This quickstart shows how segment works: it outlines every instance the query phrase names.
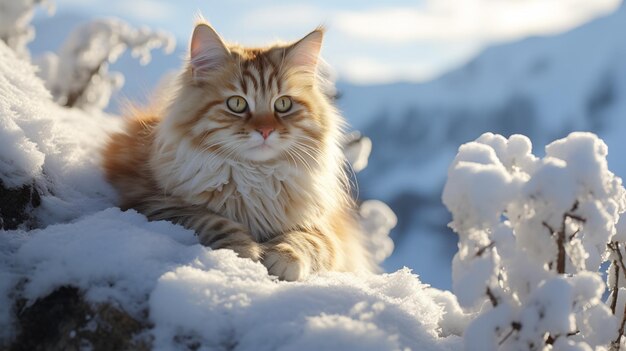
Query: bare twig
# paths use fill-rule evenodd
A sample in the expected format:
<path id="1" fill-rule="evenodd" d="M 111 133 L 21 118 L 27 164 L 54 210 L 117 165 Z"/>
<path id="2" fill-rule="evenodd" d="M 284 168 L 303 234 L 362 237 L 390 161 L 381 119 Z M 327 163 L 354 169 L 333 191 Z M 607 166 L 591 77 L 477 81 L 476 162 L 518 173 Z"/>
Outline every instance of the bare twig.
<path id="1" fill-rule="evenodd" d="M 568 240 L 571 242 L 574 238 L 580 231 L 580 228 L 576 229 L 569 237 Z"/>
<path id="2" fill-rule="evenodd" d="M 553 336 L 549 334 L 545 342 L 546 345 L 553 345 L 556 341 L 561 335 L 562 334 L 557 334 Z M 580 333 L 580 331 L 576 331 L 574 332 L 570 332 L 566 334 L 566 337 L 574 336 Z"/>
<path id="3" fill-rule="evenodd" d="M 606 245 L 610 248 L 613 252 L 615 252 L 618 257 L 618 261 L 617 261 L 621 267 L 623 275 L 626 279 L 626 267 L 624 263 L 623 256 L 619 247 L 619 243 L 617 242 L 613 242 Z"/>
<path id="4" fill-rule="evenodd" d="M 626 278 L 626 268 L 624 264 L 623 256 L 619 246 L 619 242 L 615 241 L 608 244 L 607 245 L 610 250 L 616 253 L 618 259 L 613 261 L 615 268 L 616 275 L 612 293 L 612 297 L 611 308 L 615 315 L 616 304 L 618 297 L 619 290 L 618 285 L 618 276 L 620 267 Z M 614 350 L 619 351 L 621 346 L 621 338 L 624 334 L 624 330 L 626 326 L 626 304 L 625 304 L 622 316 L 620 327 L 616 338 L 611 345 L 611 349 Z"/>
<path id="5" fill-rule="evenodd" d="M 615 259 L 614 261 L 613 259 L 613 264 L 614 270 L 613 268 L 614 276 L 614 282 L 611 293 L 611 302 L 610 307 L 613 315 L 615 315 L 616 311 L 616 307 L 618 295 L 618 291 L 619 276 L 620 267 Z"/>
<path id="6" fill-rule="evenodd" d="M 546 224 L 548 223 L 544 221 L 543 220 L 542 225 L 545 227 L 549 230 L 551 235 L 553 235 L 557 232 L 548 224 Z"/>
<path id="7" fill-rule="evenodd" d="M 557 264 L 556 269 L 557 273 L 562 274 L 566 273 L 565 272 L 565 260 L 566 256 L 565 247 L 565 234 L 564 230 L 557 232 Z"/>
<path id="8" fill-rule="evenodd" d="M 612 349 L 616 351 L 620 350 L 621 343 L 620 343 L 622 335 L 624 335 L 624 330 L 626 326 L 626 305 L 625 303 L 621 324 L 618 333 L 617 337 L 612 343 Z"/>
<path id="9" fill-rule="evenodd" d="M 564 216 L 564 218 L 569 218 L 578 221 L 582 223 L 585 223 L 586 221 L 586 219 L 577 215 L 570 213 L 565 213 Z"/>
<path id="10" fill-rule="evenodd" d="M 514 322 L 511 323 L 511 328 L 507 334 L 499 341 L 498 345 L 502 345 L 513 333 L 513 332 L 521 330 L 522 326 L 522 324 L 514 321 Z"/>
<path id="11" fill-rule="evenodd" d="M 489 287 L 487 287 L 486 292 L 486 293 L 489 298 L 491 303 L 492 303 L 493 307 L 496 307 L 498 304 L 498 300 L 493 293 Z"/>
<path id="12" fill-rule="evenodd" d="M 575 220 L 581 223 L 585 223 L 586 219 L 574 213 L 578 208 L 580 202 L 576 201 L 570 210 L 563 214 L 561 225 L 559 230 L 556 230 L 546 222 L 542 222 L 542 225 L 548 229 L 551 235 L 556 237 L 557 252 L 556 271 L 559 274 L 564 274 L 566 266 L 566 252 L 565 248 L 566 240 L 569 242 L 574 239 L 575 235 L 580 232 L 580 228 L 570 235 L 566 237 L 566 223 L 567 219 Z"/>
<path id="13" fill-rule="evenodd" d="M 491 241 L 489 244 L 482 247 L 476 252 L 475 256 L 477 257 L 481 257 L 484 253 L 485 251 L 494 247 L 495 246 L 495 242 Z"/>

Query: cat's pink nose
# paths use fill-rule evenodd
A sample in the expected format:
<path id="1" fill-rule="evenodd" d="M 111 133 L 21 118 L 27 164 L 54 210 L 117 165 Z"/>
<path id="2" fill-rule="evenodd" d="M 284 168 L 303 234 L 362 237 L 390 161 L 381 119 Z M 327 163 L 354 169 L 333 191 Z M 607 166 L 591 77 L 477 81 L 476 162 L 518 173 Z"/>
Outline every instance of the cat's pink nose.
<path id="1" fill-rule="evenodd" d="M 265 126 L 255 129 L 264 137 L 262 138 L 267 139 L 269 136 L 274 130 L 274 128 L 269 126 Z"/>

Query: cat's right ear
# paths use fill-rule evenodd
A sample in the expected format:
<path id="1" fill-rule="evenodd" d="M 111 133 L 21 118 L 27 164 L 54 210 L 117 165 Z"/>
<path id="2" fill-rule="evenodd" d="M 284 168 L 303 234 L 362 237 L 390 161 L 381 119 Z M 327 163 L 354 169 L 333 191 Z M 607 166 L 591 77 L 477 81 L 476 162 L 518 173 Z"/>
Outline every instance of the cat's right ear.
<path id="1" fill-rule="evenodd" d="M 207 24 L 202 23 L 196 26 L 192 35 L 190 50 L 190 62 L 192 69 L 194 78 L 210 72 L 212 70 L 224 65 L 231 54 L 221 38 L 213 28 Z"/>

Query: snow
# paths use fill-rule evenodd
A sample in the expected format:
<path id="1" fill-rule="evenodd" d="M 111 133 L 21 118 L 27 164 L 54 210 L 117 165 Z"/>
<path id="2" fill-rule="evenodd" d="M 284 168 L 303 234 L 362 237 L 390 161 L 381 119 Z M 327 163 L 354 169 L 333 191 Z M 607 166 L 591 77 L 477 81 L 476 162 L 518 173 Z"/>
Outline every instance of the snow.
<path id="1" fill-rule="evenodd" d="M 69 285 L 81 288 L 88 300 L 93 303 L 114 302 L 137 318 L 147 311 L 154 326 L 150 332 L 155 337 L 154 350 L 167 350 L 184 348 L 176 340 L 191 340 L 207 348 L 236 343 L 241 350 L 289 350 L 346 349 L 399 350 L 406 348 L 425 350 L 447 350 L 451 348 L 439 342 L 439 323 L 443 318 L 443 310 L 431 297 L 431 293 L 408 268 L 391 274 L 361 276 L 348 273 L 327 273 L 304 282 L 292 283 L 278 281 L 269 275 L 262 264 L 239 258 L 230 250 L 212 250 L 198 244 L 193 232 L 164 221 L 148 222 L 145 217 L 131 210 L 126 212 L 111 208 L 82 218 L 72 223 L 51 225 L 45 229 L 21 233 L 18 248 L 2 254 L 12 262 L 13 281 L 28 277 L 20 294 L 32 302 L 61 286 Z M 6 238 L 1 236 L 0 247 L 7 247 Z M 10 306 L 4 294 L 3 306 Z"/>
<path id="2" fill-rule="evenodd" d="M 400 82 L 390 84 L 357 86 L 346 83 L 339 85 L 341 96 L 337 103 L 352 125 L 370 138 L 373 145 L 368 167 L 359 177 L 362 198 L 378 198 L 390 204 L 399 217 L 399 226 L 393 234 L 395 240 L 406 244 L 398 245 L 391 260 L 421 271 L 425 281 L 444 289 L 452 286 L 444 280 L 430 278 L 449 274 L 448 265 L 456 243 L 448 239 L 453 234 L 445 227 L 449 220 L 445 215 L 434 221 L 422 213 L 446 212 L 439 202 L 448 165 L 453 161 L 458 146 L 475 139 L 488 130 L 508 137 L 516 133 L 527 135 L 535 145 L 534 154 L 544 156 L 543 146 L 574 131 L 592 131 L 602 138 L 611 151 L 607 158 L 611 170 L 620 177 L 626 177 L 626 163 L 621 151 L 625 149 L 626 117 L 626 47 L 622 33 L 626 33 L 626 5 L 616 11 L 568 32 L 547 36 L 539 36 L 490 46 L 466 63 L 429 82 L 419 84 Z M 420 242 L 438 239 L 450 248 L 442 253 L 423 249 Z M 434 239 L 421 239 L 434 234 Z"/>
<path id="3" fill-rule="evenodd" d="M 107 106 L 113 92 L 119 89 L 124 83 L 124 76 L 120 73 L 108 73 L 108 64 L 115 62 L 124 51 L 129 49 L 133 57 L 138 58 L 143 66 L 151 61 L 151 50 L 155 48 L 163 48 L 163 52 L 170 53 L 174 50 L 175 42 L 172 36 L 166 33 L 145 28 L 134 28 L 124 21 L 112 18 L 93 21 L 80 25 L 72 31 L 65 42 L 61 47 L 58 54 L 47 52 L 38 59 L 39 73 L 46 83 L 47 88 L 51 91 L 55 100 L 62 105 L 91 110 L 100 110 Z"/>
<path id="4" fill-rule="evenodd" d="M 462 145 L 450 168 L 442 199 L 454 218 L 450 227 L 459 235 L 459 250 L 453 261 L 453 289 L 461 306 L 476 314 L 463 335 L 465 344 L 483 350 L 518 349 L 544 342 L 544 336 L 576 339 L 580 348 L 608 345 L 617 334 L 618 319 L 601 299 L 606 287 L 598 271 L 602 263 L 614 257 L 609 244 L 619 247 L 614 238 L 619 217 L 626 209 L 626 192 L 621 179 L 609 171 L 606 158 L 608 153 L 607 145 L 594 134 L 577 132 L 546 146 L 545 157 L 539 158 L 531 153 L 532 147 L 528 138 L 518 135 L 507 138 L 487 132 L 473 142 Z M 615 282 L 609 282 L 610 289 L 616 289 Z"/>
<path id="5" fill-rule="evenodd" d="M 166 221 L 151 222 L 133 210 L 123 212 L 115 206 L 114 192 L 102 178 L 99 151 L 109 132 L 119 128 L 120 118 L 95 111 L 89 112 L 57 106 L 32 66 L 19 58 L 4 44 L 0 42 L 0 117 L 3 122 L 0 177 L 5 184 L 16 186 L 32 184 L 42 192 L 42 205 L 35 210 L 33 222 L 17 230 L 0 231 L 0 345 L 8 343 L 15 334 L 14 306 L 18 299 L 26 299 L 27 307 L 64 285 L 78 287 L 91 304 L 109 303 L 152 325 L 146 333 L 153 338 L 153 349 L 160 350 L 195 348 L 206 349 L 236 345 L 240 350 L 315 350 L 320 349 L 351 350 L 450 350 L 459 348 L 461 340 L 458 336 L 464 322 L 456 318 L 464 315 L 453 297 L 424 284 L 408 268 L 387 274 L 325 273 L 297 283 L 282 282 L 269 275 L 262 264 L 238 257 L 230 250 L 212 250 L 199 244 L 193 232 Z M 360 213 L 363 225 L 371 233 L 369 246 L 377 260 L 382 261 L 392 252 L 393 244 L 387 235 L 398 220 L 386 204 L 371 200 L 361 204 Z M 366 163 L 366 152 L 358 151 L 359 162 Z"/>
<path id="6" fill-rule="evenodd" d="M 347 136 L 344 148 L 344 153 L 348 161 L 351 165 L 354 172 L 359 172 L 367 167 L 368 159 L 371 152 L 372 146 L 371 140 L 357 132 L 353 132 Z"/>
<path id="7" fill-rule="evenodd" d="M 54 8 L 51 2 L 47 0 L 0 0 L 0 40 L 4 41 L 8 46 L 14 50 L 17 55 L 23 58 L 28 58 L 29 54 L 26 45 L 35 37 L 34 28 L 29 24 L 34 14 L 34 10 L 37 5 L 43 5 L 47 7 L 49 13 L 53 12 Z"/>
<path id="8" fill-rule="evenodd" d="M 359 212 L 362 228 L 368 235 L 368 243 L 367 247 L 372 254 L 376 263 L 381 263 L 391 255 L 394 248 L 393 242 L 389 236 L 389 232 L 397 225 L 397 217 L 389 207 L 383 202 L 376 200 L 369 200 L 364 202 L 360 205 Z"/>
<path id="9" fill-rule="evenodd" d="M 407 268 L 385 274 L 324 273 L 300 282 L 286 283 L 268 275 L 264 265 L 237 257 L 231 250 L 212 250 L 198 244 L 193 232 L 167 222 L 151 222 L 132 210 L 124 212 L 115 207 L 114 194 L 99 172 L 99 150 L 108 132 L 119 127 L 119 118 L 96 111 L 108 100 L 109 85 L 94 88 L 106 99 L 86 101 L 91 113 L 59 107 L 34 74 L 33 66 L 17 58 L 13 51 L 0 42 L 0 179 L 10 187 L 33 185 L 42 192 L 42 204 L 35 212 L 33 221 L 18 230 L 0 232 L 0 346 L 14 335 L 12 306 L 22 297 L 30 304 L 64 285 L 77 286 L 92 304 L 111 303 L 150 325 L 148 332 L 155 350 L 189 349 L 294 350 L 342 349 L 375 350 L 484 350 L 542 348 L 548 335 L 554 339 L 553 350 L 605 350 L 616 337 L 626 302 L 626 279 L 612 277 L 619 256 L 607 243 L 622 251 L 626 225 L 617 221 L 626 208 L 626 191 L 609 166 L 607 145 L 592 133 L 573 133 L 548 145 L 542 158 L 535 155 L 529 138 L 521 135 L 503 136 L 487 133 L 461 146 L 454 158 L 449 145 L 435 148 L 437 139 L 446 138 L 459 118 L 436 122 L 422 135 L 428 148 L 414 155 L 400 153 L 399 160 L 420 161 L 393 173 L 376 191 L 397 196 L 411 187 L 423 192 L 435 192 L 450 162 L 442 199 L 453 215 L 451 226 L 459 235 L 459 250 L 453 261 L 453 285 L 455 294 L 431 288 Z M 569 122 L 578 128 L 592 125 L 581 113 L 588 106 L 580 102 L 593 93 L 600 73 L 619 44 L 616 39 L 601 47 L 584 72 L 570 80 L 566 69 L 543 63 L 537 52 L 562 61 L 561 52 L 570 50 L 577 37 L 591 39 L 610 28 L 621 28 L 624 10 L 563 37 L 560 48 L 552 48 L 550 40 L 536 39 L 487 51 L 467 68 L 405 94 L 396 94 L 399 84 L 364 102 L 357 110 L 366 114 L 376 110 L 371 103 L 407 99 L 410 103 L 429 104 L 427 110 L 434 111 L 448 105 L 457 110 L 469 109 L 488 121 L 488 110 L 521 92 L 531 97 L 541 118 L 550 118 L 538 140 L 560 133 Z M 360 206 L 361 221 L 370 235 L 368 245 L 379 262 L 388 258 L 394 246 L 387 234 L 399 220 L 385 203 L 369 199 Z M 370 151 L 389 148 L 355 134 L 344 149 L 356 172 L 367 166 Z M 101 34 L 118 25 L 106 20 L 71 39 L 67 47 L 83 47 L 93 40 L 88 34 Z M 53 82 L 61 64 L 86 67 L 97 60 L 87 59 L 85 65 L 49 57 L 41 75 Z M 115 58 L 119 47 L 111 42 L 90 53 Z M 404 120 L 389 121 L 392 128 L 418 130 L 432 121 L 404 126 Z M 528 65 L 551 73 L 526 81 Z M 618 291 L 615 312 L 611 311 L 612 298 L 601 300 L 607 288 Z M 549 89 L 552 84 L 565 81 L 573 85 L 565 90 Z M 598 270 L 612 261 L 606 284 Z M 517 60 L 509 60 L 508 51 L 526 53 Z M 610 113 L 625 112 L 624 104 L 616 103 Z M 474 76 L 472 84 L 457 84 L 465 76 Z M 576 57 L 573 66 L 585 66 L 584 58 Z M 507 75 L 491 69 L 507 65 Z M 416 244 L 434 248 L 428 241 L 414 240 Z M 571 97 L 571 104 L 552 104 Z M 623 145 L 615 131 L 611 140 Z M 429 258 L 415 258 L 431 264 Z"/>
<path id="10" fill-rule="evenodd" d="M 78 111 L 62 108 L 52 102 L 41 81 L 34 77 L 34 68 L 26 62 L 17 59 L 11 49 L 0 43 L 0 107 L 0 180 L 9 188 L 33 184 L 42 191 L 42 206 L 36 210 L 35 218 L 42 225 L 69 220 L 83 214 L 111 206 L 114 198 L 111 188 L 104 180 L 99 168 L 100 162 L 100 150 L 109 132 L 118 128 L 120 120 L 96 112 L 86 116 Z"/>

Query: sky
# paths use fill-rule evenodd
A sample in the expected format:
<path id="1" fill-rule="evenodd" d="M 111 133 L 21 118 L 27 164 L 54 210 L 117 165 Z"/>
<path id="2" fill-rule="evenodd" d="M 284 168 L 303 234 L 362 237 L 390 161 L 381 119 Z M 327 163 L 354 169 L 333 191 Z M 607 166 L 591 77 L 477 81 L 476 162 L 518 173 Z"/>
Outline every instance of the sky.
<path id="1" fill-rule="evenodd" d="M 614 10 L 622 0 L 425 0 L 367 1 L 349 0 L 293 1 L 269 0 L 265 1 L 223 0 L 49 0 L 55 4 L 57 13 L 80 13 L 91 17 L 116 16 L 136 25 L 146 25 L 173 33 L 182 47 L 187 47 L 196 14 L 201 13 L 227 41 L 256 46 L 263 45 L 279 39 L 285 41 L 297 40 L 322 23 L 327 29 L 323 51 L 324 57 L 335 69 L 340 79 L 359 84 L 387 83 L 397 81 L 425 81 L 464 63 L 486 46 L 530 36 L 555 34 L 569 29 Z"/>

